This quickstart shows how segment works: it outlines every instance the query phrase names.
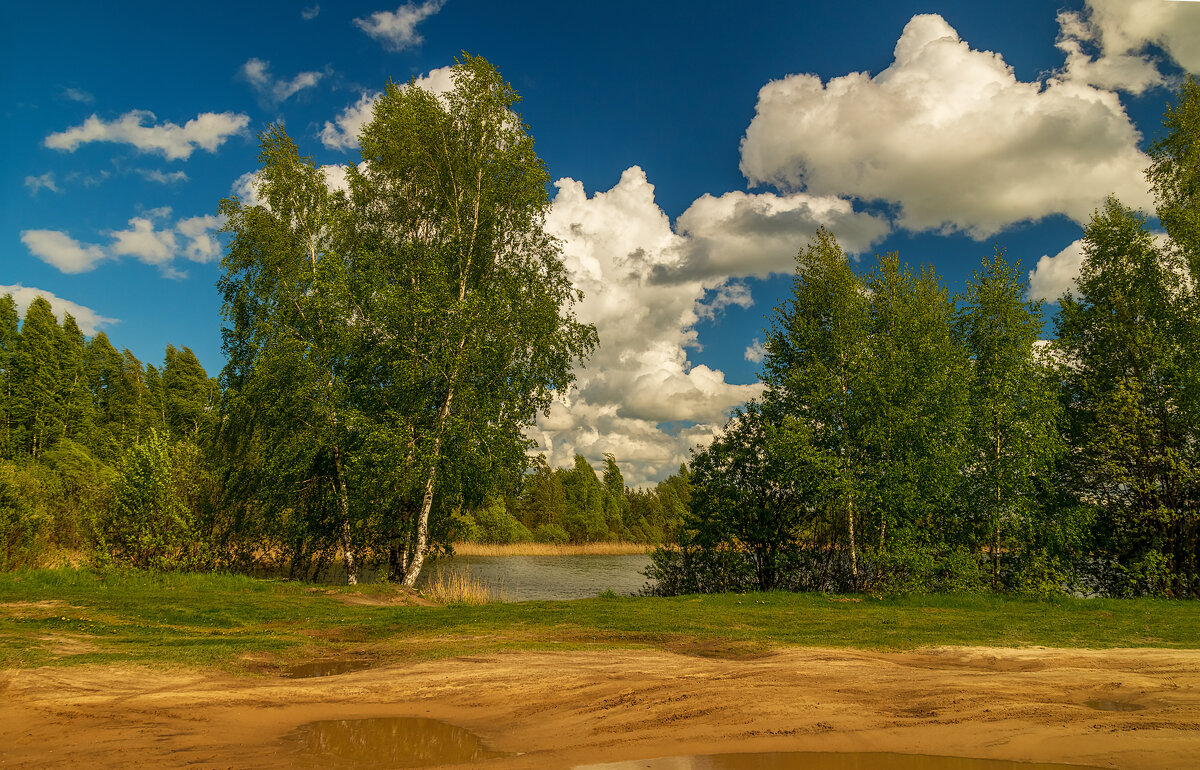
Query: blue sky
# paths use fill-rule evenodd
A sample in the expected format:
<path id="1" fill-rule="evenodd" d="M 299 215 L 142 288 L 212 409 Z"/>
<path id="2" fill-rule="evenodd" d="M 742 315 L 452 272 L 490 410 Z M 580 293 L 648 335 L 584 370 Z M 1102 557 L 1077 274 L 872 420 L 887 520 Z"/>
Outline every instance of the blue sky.
<path id="1" fill-rule="evenodd" d="M 1165 0 L 1073 0 L 1069 2 L 748 2 L 501 3 L 435 0 L 422 3 L 22 3 L 0 9 L 0 169 L 0 284 L 25 304 L 39 291 L 146 362 L 160 362 L 167 343 L 192 348 L 213 375 L 221 369 L 217 200 L 245 187 L 255 166 L 256 132 L 281 119 L 304 152 L 330 167 L 355 160 L 354 128 L 387 80 L 445 84 L 445 68 L 462 49 L 490 59 L 523 96 L 520 110 L 556 183 L 549 229 L 564 238 L 564 261 L 588 296 L 579 311 L 599 328 L 602 348 L 579 376 L 579 387 L 532 430 L 554 465 L 566 465 L 577 450 L 595 462 L 614 452 L 632 484 L 662 478 L 712 435 L 731 407 L 756 393 L 754 348 L 770 308 L 787 293 L 791 256 L 824 223 L 867 265 L 871 254 L 896 249 L 912 263 L 932 263 L 956 290 L 997 243 L 1032 270 L 1036 292 L 1056 298 L 1077 271 L 1080 225 L 1109 192 L 1134 205 L 1150 205 L 1140 168 L 1172 89 L 1184 72 L 1200 72 L 1200 3 Z"/>

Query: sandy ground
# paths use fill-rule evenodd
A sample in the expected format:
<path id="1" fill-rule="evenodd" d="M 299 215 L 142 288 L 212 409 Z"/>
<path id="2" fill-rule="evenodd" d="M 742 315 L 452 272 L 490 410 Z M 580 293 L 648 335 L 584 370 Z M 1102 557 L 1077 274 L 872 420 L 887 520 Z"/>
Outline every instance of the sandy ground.
<path id="1" fill-rule="evenodd" d="M 206 672 L 167 672 L 116 666 L 0 671 L 0 767 L 53 767 L 293 767 L 306 761 L 292 734 L 298 725 L 316 720 L 411 716 L 446 720 L 476 732 L 491 748 L 523 754 L 488 762 L 494 768 L 545 768 L 683 754 L 774 751 L 882 751 L 1076 764 L 1127 769 L 1200 768 L 1200 651 L 942 648 L 903 654 L 792 648 L 749 659 L 718 658 L 645 650 L 546 653 L 518 652 L 387 667 L 316 679 L 290 680 Z M 1128 712 L 1097 711 L 1084 705 L 1090 699 L 1135 702 L 1145 709 Z"/>

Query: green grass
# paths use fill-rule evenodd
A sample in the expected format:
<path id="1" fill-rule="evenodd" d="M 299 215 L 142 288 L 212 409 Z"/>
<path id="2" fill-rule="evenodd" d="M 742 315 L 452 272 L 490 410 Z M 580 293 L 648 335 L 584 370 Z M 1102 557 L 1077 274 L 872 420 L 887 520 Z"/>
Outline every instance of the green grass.
<path id="1" fill-rule="evenodd" d="M 389 662 L 508 650 L 649 647 L 702 655 L 745 657 L 786 645 L 901 650 L 940 645 L 1200 648 L 1200 604 L 1160 600 L 1037 600 L 992 596 L 837 597 L 780 593 L 663 598 L 607 596 L 566 602 L 532 602 L 441 607 L 352 605 L 339 601 L 338 594 L 376 595 L 395 590 L 376 585 L 340 589 L 235 576 L 66 570 L 0 573 L 0 668 L 115 662 L 175 666 L 211 666 L 233 671 L 276 671 L 289 664 L 314 658 L 353 657 Z"/>

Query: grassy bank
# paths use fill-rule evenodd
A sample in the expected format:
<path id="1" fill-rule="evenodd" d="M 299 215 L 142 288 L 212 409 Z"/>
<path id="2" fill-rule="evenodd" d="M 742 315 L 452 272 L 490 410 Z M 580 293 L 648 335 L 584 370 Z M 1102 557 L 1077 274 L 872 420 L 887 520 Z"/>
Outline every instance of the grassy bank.
<path id="1" fill-rule="evenodd" d="M 625 542 L 603 542 L 572 544 L 536 543 L 488 544 L 465 542 L 454 544 L 455 556 L 558 556 L 647 554 L 654 546 Z"/>
<path id="2" fill-rule="evenodd" d="M 167 575 L 134 572 L 104 573 L 70 569 L 0 574 L 0 667 L 62 666 L 110 662 L 214 666 L 234 671 L 275 673 L 290 664 L 314 658 L 349 657 L 383 663 L 506 650 L 623 647 L 652 647 L 694 654 L 736 657 L 757 654 L 784 645 L 901 649 L 938 645 L 1200 648 L 1200 613 L 1196 604 L 1158 600 L 1028 600 L 1000 597 L 919 596 L 878 599 L 776 593 L 658 598 L 603 597 L 567 602 L 418 606 L 412 596 L 387 587 L 336 588 L 217 575 Z"/>

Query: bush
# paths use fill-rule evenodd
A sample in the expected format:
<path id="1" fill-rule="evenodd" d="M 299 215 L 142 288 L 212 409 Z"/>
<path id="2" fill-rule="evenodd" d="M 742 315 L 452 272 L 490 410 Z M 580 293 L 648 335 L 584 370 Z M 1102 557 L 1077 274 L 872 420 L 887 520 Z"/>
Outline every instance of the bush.
<path id="1" fill-rule="evenodd" d="M 97 536 L 102 557 L 130 566 L 160 569 L 195 569 L 211 561 L 211 554 L 200 526 L 199 508 L 205 492 L 202 464 L 195 446 L 182 442 L 173 446 L 153 431 L 149 439 L 128 449 L 123 456 L 113 485 L 111 505 L 99 524 Z"/>
<path id="2" fill-rule="evenodd" d="M 533 533 L 533 541 L 541 543 L 549 543 L 558 545 L 562 545 L 569 542 L 570 536 L 564 528 L 556 524 L 543 524 L 536 527 Z"/>
<path id="3" fill-rule="evenodd" d="M 475 511 L 476 534 L 477 542 L 492 544 L 508 544 L 520 542 L 527 542 L 533 539 L 533 534 L 507 510 L 502 500 L 498 500 Z"/>
<path id="4" fill-rule="evenodd" d="M 0 468 L 0 570 L 10 570 L 23 567 L 38 566 L 47 544 L 49 525 L 49 518 L 34 501 L 41 498 L 38 480 L 25 468 L 5 463 Z"/>

